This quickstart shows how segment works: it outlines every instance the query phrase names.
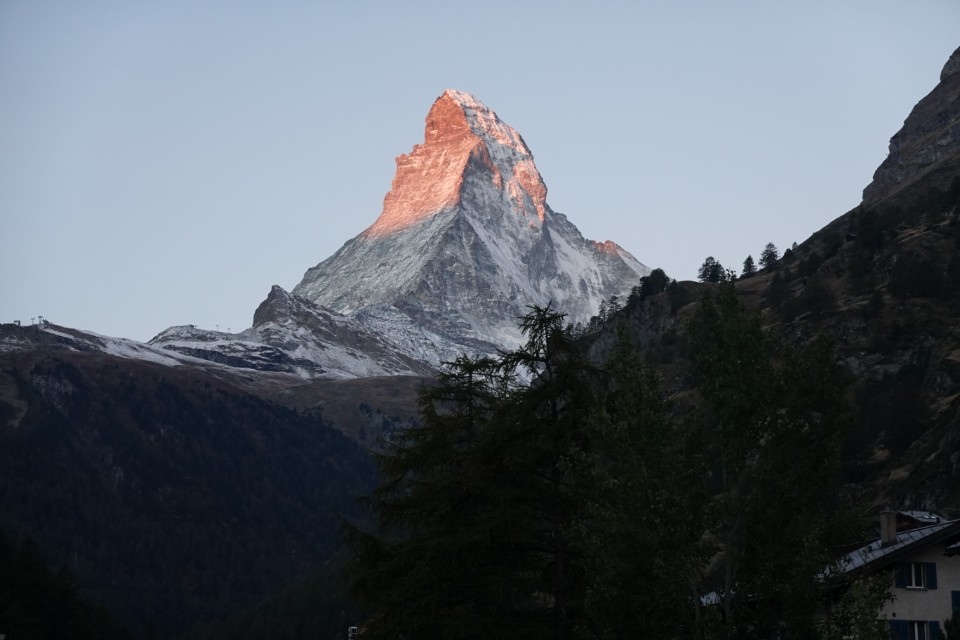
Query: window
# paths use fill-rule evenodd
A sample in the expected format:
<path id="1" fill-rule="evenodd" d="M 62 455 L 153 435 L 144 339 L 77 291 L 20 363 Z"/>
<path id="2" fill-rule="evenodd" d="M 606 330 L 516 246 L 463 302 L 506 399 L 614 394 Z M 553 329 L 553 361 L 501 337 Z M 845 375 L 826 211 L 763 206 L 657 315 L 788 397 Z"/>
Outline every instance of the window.
<path id="1" fill-rule="evenodd" d="M 888 620 L 891 640 L 941 640 L 942 636 L 939 621 Z"/>
<path id="2" fill-rule="evenodd" d="M 905 562 L 898 565 L 895 577 L 895 586 L 899 588 L 914 589 L 937 589 L 937 575 L 935 563 Z"/>
<path id="3" fill-rule="evenodd" d="M 925 563 L 908 563 L 907 570 L 907 579 L 906 588 L 922 589 L 926 588 L 925 571 Z M 924 640 L 918 637 L 917 640 Z M 913 640 L 913 637 L 911 633 L 911 640 Z"/>
<path id="4" fill-rule="evenodd" d="M 918 621 L 907 621 L 908 629 L 908 640 L 928 640 L 927 627 L 928 626 L 926 622 Z"/>

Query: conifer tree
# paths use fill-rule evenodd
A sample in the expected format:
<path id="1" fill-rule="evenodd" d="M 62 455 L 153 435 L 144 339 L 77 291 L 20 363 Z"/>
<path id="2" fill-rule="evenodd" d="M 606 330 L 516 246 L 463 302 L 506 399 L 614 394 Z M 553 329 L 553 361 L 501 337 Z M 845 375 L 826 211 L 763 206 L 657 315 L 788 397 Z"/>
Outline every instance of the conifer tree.
<path id="1" fill-rule="evenodd" d="M 727 273 L 722 264 L 717 261 L 713 256 L 708 256 L 703 263 L 698 271 L 698 278 L 701 282 L 718 283 L 727 280 Z"/>
<path id="2" fill-rule="evenodd" d="M 347 523 L 344 527 L 353 555 L 352 571 L 355 591 L 372 611 L 364 632 L 367 638 L 550 638 L 566 640 L 582 616 L 584 593 L 582 555 L 571 534 L 580 527 L 586 511 L 578 495 L 574 461 L 584 445 L 586 419 L 593 405 L 588 367 L 563 326 L 563 314 L 535 306 L 521 324 L 526 344 L 496 361 L 459 358 L 438 383 L 421 395 L 422 424 L 406 432 L 378 458 L 384 479 L 369 501 L 375 524 L 373 532 Z"/>
<path id="3" fill-rule="evenodd" d="M 502 577 L 492 558 L 507 564 L 512 560 L 496 547 L 496 519 L 490 519 L 498 499 L 488 474 L 476 464 L 475 449 L 504 394 L 507 383 L 491 359 L 459 357 L 434 385 L 425 389 L 420 396 L 421 424 L 405 431 L 377 457 L 384 480 L 367 502 L 374 519 L 375 531 L 371 532 L 345 522 L 343 528 L 353 556 L 350 568 L 354 591 L 373 613 L 363 632 L 370 638 L 486 638 L 494 632 L 500 615 L 512 604 L 501 590 Z"/>
<path id="4" fill-rule="evenodd" d="M 581 529 L 587 516 L 578 485 L 580 475 L 576 464 L 587 444 L 586 422 L 595 402 L 590 377 L 592 368 L 563 328 L 563 314 L 548 308 L 533 307 L 520 326 L 526 344 L 501 359 L 504 369 L 521 375 L 530 382 L 520 387 L 503 412 L 491 424 L 490 437 L 483 442 L 486 465 L 497 467 L 497 475 L 505 480 L 500 490 L 510 506 L 508 520 L 514 524 L 508 546 L 522 552 L 513 570 L 524 578 L 515 596 L 521 605 L 516 612 L 516 633 L 510 637 L 553 638 L 557 640 L 569 638 L 583 615 L 584 579 L 582 551 L 576 546 L 574 532 Z"/>
<path id="5" fill-rule="evenodd" d="M 776 246 L 772 242 L 768 242 L 761 253 L 759 264 L 761 269 L 766 269 L 775 265 L 779 258 L 779 252 Z"/>
<path id="6" fill-rule="evenodd" d="M 742 276 L 745 277 L 756 273 L 757 269 L 751 254 L 750 256 L 749 254 L 743 263 Z"/>

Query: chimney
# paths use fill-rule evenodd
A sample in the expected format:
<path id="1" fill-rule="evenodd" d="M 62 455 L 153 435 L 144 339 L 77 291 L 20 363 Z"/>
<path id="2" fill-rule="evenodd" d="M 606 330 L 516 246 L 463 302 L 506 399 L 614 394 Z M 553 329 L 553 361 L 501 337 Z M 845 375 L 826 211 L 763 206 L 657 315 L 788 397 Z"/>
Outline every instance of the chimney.
<path id="1" fill-rule="evenodd" d="M 887 509 L 879 513 L 880 529 L 880 537 L 881 545 L 884 546 L 895 543 L 897 539 L 897 512 Z"/>

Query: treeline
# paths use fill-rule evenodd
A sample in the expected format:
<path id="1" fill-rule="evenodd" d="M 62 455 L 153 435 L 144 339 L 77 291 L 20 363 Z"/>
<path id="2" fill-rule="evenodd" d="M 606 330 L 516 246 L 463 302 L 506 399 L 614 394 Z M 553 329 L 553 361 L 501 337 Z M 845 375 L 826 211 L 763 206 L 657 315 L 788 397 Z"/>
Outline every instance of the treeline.
<path id="1" fill-rule="evenodd" d="M 665 273 L 663 269 L 655 268 L 649 274 L 640 278 L 640 283 L 632 288 L 624 303 L 620 296 L 614 295 L 609 298 L 601 300 L 597 315 L 591 317 L 586 324 L 579 323 L 568 325 L 566 330 L 574 337 L 579 337 L 585 334 L 599 330 L 622 310 L 630 311 L 638 306 L 648 298 L 666 291 L 670 296 L 672 311 L 692 300 L 688 297 L 685 289 Z"/>
<path id="2" fill-rule="evenodd" d="M 686 332 L 701 400 L 682 411 L 664 401 L 656 378 L 624 337 L 603 368 L 587 363 L 558 312 L 535 307 L 521 325 L 527 343 L 497 359 L 461 357 L 421 399 L 422 424 L 407 431 L 377 458 L 384 480 L 368 498 L 369 520 L 345 522 L 353 590 L 369 612 L 362 623 L 364 638 L 633 638 L 638 634 L 661 638 L 834 637 L 817 614 L 827 587 L 819 575 L 833 561 L 838 545 L 856 540 L 860 531 L 851 506 L 841 503 L 841 448 L 849 416 L 841 395 L 843 385 L 828 345 L 819 343 L 800 350 L 779 347 L 764 337 L 758 315 L 743 308 L 729 285 L 703 298 Z M 861 638 L 878 630 L 862 615 Z"/>

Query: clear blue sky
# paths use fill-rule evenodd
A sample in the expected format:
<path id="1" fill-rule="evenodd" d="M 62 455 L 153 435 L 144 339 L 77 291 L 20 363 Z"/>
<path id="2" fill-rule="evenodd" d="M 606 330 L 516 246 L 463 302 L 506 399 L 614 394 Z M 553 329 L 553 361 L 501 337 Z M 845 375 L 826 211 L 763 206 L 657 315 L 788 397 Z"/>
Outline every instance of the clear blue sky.
<path id="1" fill-rule="evenodd" d="M 470 91 L 521 132 L 536 157 L 552 209 L 565 213 L 589 239 L 617 241 L 644 263 L 690 280 L 707 254 L 738 270 L 749 252 L 756 258 L 766 241 L 785 249 L 854 206 L 912 106 L 936 85 L 941 67 L 960 42 L 960 2 L 952 0 L 578 2 L 259 2 L 2 0 L 0 15 L 0 322 L 42 315 L 59 324 L 145 341 L 173 323 L 242 330 L 273 283 L 291 289 L 305 272 L 375 220 L 391 183 L 395 157 L 422 140 L 424 116 L 445 87 Z"/>

